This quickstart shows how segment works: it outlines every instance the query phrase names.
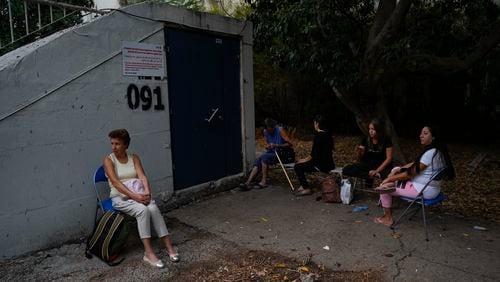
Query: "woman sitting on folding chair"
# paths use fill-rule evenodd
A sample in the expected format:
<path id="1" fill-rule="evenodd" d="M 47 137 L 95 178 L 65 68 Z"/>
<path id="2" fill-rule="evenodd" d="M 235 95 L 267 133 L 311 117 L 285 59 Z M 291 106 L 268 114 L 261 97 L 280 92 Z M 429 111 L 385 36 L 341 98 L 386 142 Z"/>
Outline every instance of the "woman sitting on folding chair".
<path id="1" fill-rule="evenodd" d="M 305 176 L 305 172 L 316 172 L 320 171 L 325 172 L 335 169 L 335 164 L 332 156 L 332 152 L 334 148 L 333 138 L 327 127 L 327 120 L 321 115 L 316 115 L 313 122 L 315 134 L 310 155 L 296 162 L 294 168 L 301 185 L 297 190 L 296 195 L 299 196 L 310 195 L 311 191 L 307 180 Z"/>
<path id="2" fill-rule="evenodd" d="M 167 253 L 171 261 L 175 262 L 179 261 L 178 255 L 172 246 L 172 242 L 165 223 L 160 211 L 151 197 L 151 191 L 149 183 L 145 175 L 143 167 L 139 158 L 136 154 L 128 154 L 127 151 L 130 141 L 129 133 L 124 129 L 118 129 L 110 132 L 109 136 L 111 143 L 112 153 L 104 158 L 104 168 L 110 187 L 110 197 L 112 201 L 113 208 L 136 218 L 138 227 L 139 235 L 143 243 L 145 249 L 143 260 L 154 267 L 162 268 L 164 265 L 162 261 L 158 259 L 153 250 L 151 240 L 151 222 L 161 242 L 165 245 Z M 136 183 L 127 184 L 132 181 Z"/>
<path id="3" fill-rule="evenodd" d="M 359 162 L 354 164 L 350 164 L 344 167 L 342 173 L 343 175 L 365 179 L 367 188 L 372 188 L 373 184 L 375 178 L 386 178 L 390 172 L 392 167 L 393 149 L 393 145 L 391 139 L 385 135 L 384 127 L 381 121 L 377 119 L 372 119 L 368 126 L 368 136 L 362 138 L 360 144 L 356 147 L 356 151 Z"/>
<path id="4" fill-rule="evenodd" d="M 265 128 L 263 133 L 267 143 L 266 148 L 266 152 L 261 155 L 254 163 L 254 165 L 246 182 L 239 185 L 242 191 L 247 191 L 251 188 L 251 184 L 254 180 L 259 172 L 263 173 L 259 182 L 252 187 L 255 189 L 259 189 L 267 187 L 267 178 L 268 166 L 275 164 L 278 162 L 275 151 L 286 147 L 291 149 L 293 146 L 292 142 L 291 142 L 285 129 L 277 125 L 276 121 L 270 118 L 266 118 L 264 122 Z"/>
<path id="5" fill-rule="evenodd" d="M 374 189 L 381 193 L 380 198 L 381 204 L 384 211 L 384 215 L 373 219 L 375 223 L 390 226 L 393 224 L 392 211 L 392 196 L 400 196 L 412 198 L 416 198 L 425 187 L 422 195 L 424 199 L 434 199 L 440 192 L 440 181 L 432 181 L 426 188 L 425 184 L 431 180 L 431 177 L 441 170 L 446 166 L 447 179 L 453 179 L 455 175 L 454 169 L 446 145 L 438 138 L 440 138 L 435 127 L 425 126 L 422 130 L 420 136 L 420 143 L 424 146 L 424 150 L 414 162 L 401 167 L 395 167 L 386 179 L 384 179 L 379 187 Z"/>

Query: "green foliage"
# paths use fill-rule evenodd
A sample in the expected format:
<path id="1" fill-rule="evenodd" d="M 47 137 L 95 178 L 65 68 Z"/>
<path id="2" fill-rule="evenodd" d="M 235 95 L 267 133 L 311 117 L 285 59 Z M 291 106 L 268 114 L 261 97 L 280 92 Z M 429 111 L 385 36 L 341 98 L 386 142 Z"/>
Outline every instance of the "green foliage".
<path id="1" fill-rule="evenodd" d="M 281 0 L 283 1 L 257 1 L 253 3 L 254 12 L 251 17 L 255 26 L 255 41 L 256 51 L 268 51 L 273 61 L 296 71 L 314 72 L 323 77 L 325 81 L 330 82 L 345 89 L 351 89 L 362 77 L 360 71 L 364 59 L 363 55 L 367 44 L 368 33 L 373 23 L 375 8 L 372 0 L 330 0 L 308 1 Z M 413 4 L 405 23 L 406 30 L 401 34 L 400 38 L 391 44 L 383 47 L 381 64 L 397 63 L 400 59 L 410 54 L 420 53 L 442 56 L 463 56 L 473 49 L 479 38 L 489 30 L 492 22 L 498 18 L 499 12 L 498 6 L 489 0 L 475 1 L 458 1 L 443 0 L 439 1 L 417 1 Z"/>
<path id="2" fill-rule="evenodd" d="M 472 69 L 454 74 L 436 74 L 432 68 L 404 69 L 407 59 L 420 55 L 426 55 L 431 57 L 464 59 L 478 49 L 478 42 L 492 31 L 493 23 L 499 19 L 500 10 L 497 4 L 490 0 L 465 1 L 461 0 L 437 0 L 433 1 L 415 0 L 399 28 L 385 44 L 380 45 L 372 57 L 365 53 L 374 41 L 368 42 L 370 31 L 376 19 L 376 8 L 373 0 L 327 0 L 307 1 L 285 0 L 276 1 L 258 0 L 252 2 L 253 13 L 250 17 L 254 24 L 254 51 L 265 56 L 267 64 L 280 66 L 288 74 L 306 74 L 311 77 L 342 90 L 341 100 L 345 105 L 347 97 L 350 103 L 358 105 L 361 113 L 365 115 L 376 115 L 382 113 L 374 109 L 379 104 L 386 105 L 382 109 L 396 109 L 388 112 L 389 117 L 397 121 L 396 128 L 407 128 L 409 123 L 420 124 L 419 113 L 426 112 L 426 118 L 446 119 L 445 123 L 458 124 L 467 118 L 463 108 L 470 96 L 483 97 L 478 89 L 467 92 L 468 83 L 478 84 L 486 75 L 485 60 L 477 62 Z M 309 95 L 310 99 L 321 99 L 326 103 L 337 98 L 330 92 L 330 96 L 321 96 L 323 86 L 309 87 L 316 95 L 301 93 L 296 95 Z M 411 60 L 415 66 L 424 66 L 430 62 L 424 60 Z M 256 101 L 260 100 L 260 90 L 256 87 Z M 490 108 L 495 105 L 486 105 L 490 98 L 480 102 Z M 442 108 L 447 108 L 448 115 L 442 116 Z M 376 83 L 365 83 L 372 78 Z M 499 59 L 491 56 L 485 59 Z M 494 80 L 490 78 L 490 88 Z M 412 132 L 418 129 L 408 128 Z"/>
<path id="3" fill-rule="evenodd" d="M 252 10 L 250 5 L 244 2 L 237 2 L 229 0 L 218 0 L 216 1 L 209 1 L 210 8 L 206 11 L 210 13 L 228 17 L 231 17 L 243 20 L 247 18 L 251 14 Z"/>
<path id="4" fill-rule="evenodd" d="M 155 0 L 156 2 L 169 4 L 172 5 L 179 6 L 188 9 L 198 11 L 204 11 L 204 7 L 202 1 L 200 0 Z"/>
<path id="5" fill-rule="evenodd" d="M 251 18 L 255 27 L 255 46 L 257 51 L 265 51 L 269 53 L 272 60 L 280 65 L 298 72 L 304 72 L 315 73 L 323 77 L 326 82 L 335 77 L 335 82 L 344 85 L 352 85 L 358 80 L 357 73 L 363 57 L 364 43 L 373 14 L 373 2 L 366 0 L 347 0 L 299 1 L 286 0 L 282 1 L 258 1 L 253 4 L 254 13 Z"/>
<path id="6" fill-rule="evenodd" d="M 81 15 L 79 12 L 71 13 L 74 11 L 66 9 L 66 13 L 67 17 L 52 24 L 16 43 L 0 50 L 0 55 L 32 41 L 37 38 L 46 36 L 60 30 L 82 22 Z M 11 9 L 13 22 L 14 40 L 17 40 L 26 35 L 25 17 L 24 10 L 24 2 L 19 0 L 11 0 Z M 7 1 L 0 1 L 0 40 L 2 47 L 10 43 L 11 39 L 9 19 Z M 38 15 L 38 4 L 28 3 L 27 9 L 28 13 L 28 23 L 29 31 L 32 32 L 39 28 Z M 40 4 L 40 11 L 41 27 L 50 24 L 50 9 L 48 5 Z M 92 7 L 92 0 L 70 0 L 65 3 L 81 6 Z M 54 21 L 64 17 L 64 12 L 62 8 L 53 6 L 52 14 Z"/>

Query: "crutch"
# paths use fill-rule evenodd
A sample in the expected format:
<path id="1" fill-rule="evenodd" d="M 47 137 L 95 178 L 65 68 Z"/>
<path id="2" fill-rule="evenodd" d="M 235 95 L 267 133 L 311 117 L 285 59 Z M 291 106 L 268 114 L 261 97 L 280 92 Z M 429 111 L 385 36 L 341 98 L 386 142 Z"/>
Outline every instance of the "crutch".
<path id="1" fill-rule="evenodd" d="M 287 179 L 292 191 L 295 191 L 295 189 L 290 179 L 282 162 L 276 150 L 274 150 L 275 155 L 276 155 L 280 165 Z"/>

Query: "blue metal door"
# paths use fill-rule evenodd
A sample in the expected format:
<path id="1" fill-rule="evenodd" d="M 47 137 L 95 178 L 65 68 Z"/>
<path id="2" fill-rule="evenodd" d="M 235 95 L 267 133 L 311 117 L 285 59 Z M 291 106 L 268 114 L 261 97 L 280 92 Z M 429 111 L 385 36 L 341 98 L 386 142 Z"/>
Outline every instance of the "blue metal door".
<path id="1" fill-rule="evenodd" d="M 242 172 L 242 161 L 240 91 L 240 44 L 238 39 L 182 30 L 167 28 L 166 32 L 167 60 L 167 71 L 168 83 L 174 178 L 174 189 L 177 190 Z"/>

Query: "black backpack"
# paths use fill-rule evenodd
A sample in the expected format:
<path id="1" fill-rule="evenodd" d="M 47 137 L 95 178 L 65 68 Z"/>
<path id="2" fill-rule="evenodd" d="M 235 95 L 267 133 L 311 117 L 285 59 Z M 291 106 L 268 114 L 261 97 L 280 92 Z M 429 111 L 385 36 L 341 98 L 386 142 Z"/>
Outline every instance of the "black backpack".
<path id="1" fill-rule="evenodd" d="M 114 262 L 117 258 L 120 251 L 124 248 L 129 232 L 129 228 L 124 216 L 120 213 L 115 211 L 109 211 L 104 213 L 98 221 L 98 224 L 95 226 L 91 236 L 87 239 L 87 245 L 85 255 L 88 259 L 92 258 L 92 254 L 98 257 L 109 265 L 113 266 L 117 265 L 123 261 L 123 257 L 119 262 Z"/>

